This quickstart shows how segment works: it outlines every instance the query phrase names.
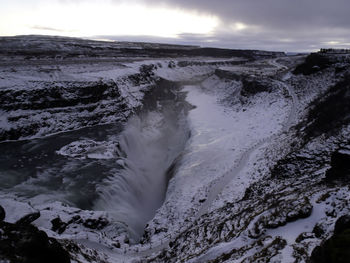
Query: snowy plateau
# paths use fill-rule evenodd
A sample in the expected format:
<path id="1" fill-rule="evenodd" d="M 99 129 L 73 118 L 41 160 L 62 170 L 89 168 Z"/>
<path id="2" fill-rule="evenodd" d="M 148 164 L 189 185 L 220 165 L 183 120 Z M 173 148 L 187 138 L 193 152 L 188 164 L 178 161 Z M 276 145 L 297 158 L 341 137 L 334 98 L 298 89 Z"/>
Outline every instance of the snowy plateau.
<path id="1" fill-rule="evenodd" d="M 349 262 L 350 228 L 350 55 L 320 52 L 289 56 L 284 53 L 253 50 L 235 50 L 161 44 L 95 41 L 72 38 L 40 36 L 0 37 L 0 262 L 99 262 L 103 263 L 128 262 Z"/>

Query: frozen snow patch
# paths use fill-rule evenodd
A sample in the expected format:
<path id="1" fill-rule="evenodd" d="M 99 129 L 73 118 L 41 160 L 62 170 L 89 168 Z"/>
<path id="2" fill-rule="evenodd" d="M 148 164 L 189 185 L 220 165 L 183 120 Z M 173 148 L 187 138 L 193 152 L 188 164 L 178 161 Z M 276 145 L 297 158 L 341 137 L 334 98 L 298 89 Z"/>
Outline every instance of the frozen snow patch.
<path id="1" fill-rule="evenodd" d="M 101 142 L 97 142 L 93 140 L 80 140 L 71 143 L 61 148 L 61 149 L 55 152 L 58 154 L 64 156 L 80 159 L 88 159 L 86 158 L 95 159 L 111 159 L 116 158 L 116 143 Z"/>
<path id="2" fill-rule="evenodd" d="M 5 221 L 10 223 L 14 223 L 16 222 L 23 217 L 34 212 L 38 212 L 28 203 L 22 202 L 20 202 L 16 200 L 7 198 L 3 196 L 0 196 L 0 205 L 5 209 L 6 215 L 4 222 Z"/>

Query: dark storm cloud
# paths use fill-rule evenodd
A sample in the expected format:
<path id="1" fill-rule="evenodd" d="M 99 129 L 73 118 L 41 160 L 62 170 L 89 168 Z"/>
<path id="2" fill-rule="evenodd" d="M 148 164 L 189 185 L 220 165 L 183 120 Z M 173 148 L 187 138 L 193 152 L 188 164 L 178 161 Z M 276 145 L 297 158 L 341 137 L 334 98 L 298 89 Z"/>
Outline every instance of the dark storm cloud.
<path id="1" fill-rule="evenodd" d="M 209 14 L 217 16 L 222 22 L 208 41 L 213 45 L 220 45 L 224 47 L 253 48 L 288 50 L 314 50 L 324 46 L 330 46 L 327 42 L 336 41 L 343 45 L 350 47 L 350 0 L 344 0 L 239 0 L 140 0 L 149 5 L 155 6 L 164 5 L 168 7 L 196 11 L 200 13 Z M 230 29 L 230 25 L 238 22 L 251 26 L 240 32 L 234 32 Z M 203 36 L 203 38 L 208 38 L 208 36 Z"/>
<path id="2" fill-rule="evenodd" d="M 305 52 L 317 50 L 324 45 L 320 44 L 320 39 L 305 38 L 285 40 L 279 41 L 272 37 L 264 35 L 265 36 L 247 35 L 235 36 L 228 34 L 220 34 L 216 33 L 216 34 L 209 36 L 201 34 L 180 34 L 177 39 L 171 38 L 167 38 L 152 36 L 123 36 L 105 35 L 93 36 L 94 39 L 105 39 L 119 41 L 149 42 L 156 43 L 168 43 L 184 45 L 191 45 L 205 47 L 232 48 L 230 49 L 254 49 L 276 51 Z M 327 38 L 323 41 L 321 37 L 321 42 L 326 42 Z"/>
<path id="3" fill-rule="evenodd" d="M 345 43 L 350 43 L 347 29 L 332 30 L 331 38 L 327 29 L 311 30 L 304 30 L 294 34 L 288 31 L 283 31 L 277 32 L 273 30 L 266 30 L 250 32 L 242 31 L 244 32 L 231 32 L 219 29 L 210 35 L 202 34 L 179 34 L 177 38 L 164 38 L 152 36 L 96 36 L 96 38 L 107 39 L 121 41 L 139 41 L 146 42 L 169 43 L 191 45 L 195 45 L 205 47 L 212 47 L 240 49 L 254 49 L 278 51 L 304 52 L 315 51 L 322 47 L 327 47 L 331 46 L 327 42 L 335 40 Z M 343 46 L 344 45 L 335 46 L 341 48 L 349 48 L 350 44 Z"/>
<path id="4" fill-rule="evenodd" d="M 150 7 L 156 7 L 177 8 L 188 11 L 193 11 L 203 14 L 209 14 L 218 17 L 221 22 L 212 34 L 206 35 L 180 34 L 177 39 L 170 39 L 152 38 L 156 41 L 164 42 L 168 40 L 172 43 L 178 43 L 231 48 L 239 48 L 292 51 L 309 51 L 316 50 L 322 47 L 333 47 L 350 48 L 350 0 L 130 0 L 131 3 L 140 2 Z M 235 30 L 231 27 L 236 23 L 242 23 L 248 26 L 242 30 Z M 148 37 L 136 37 L 136 40 L 142 41 Z M 123 2 L 123 0 L 112 0 L 117 3 Z"/>
<path id="5" fill-rule="evenodd" d="M 166 4 L 170 6 L 203 12 L 215 15 L 226 21 L 238 21 L 249 24 L 260 25 L 271 28 L 299 28 L 313 26 L 341 27 L 345 28 L 350 26 L 349 9 L 350 11 L 350 1 L 346 0 L 215 0 L 217 1 L 209 0 L 144 0 L 143 2 L 151 4 Z"/>

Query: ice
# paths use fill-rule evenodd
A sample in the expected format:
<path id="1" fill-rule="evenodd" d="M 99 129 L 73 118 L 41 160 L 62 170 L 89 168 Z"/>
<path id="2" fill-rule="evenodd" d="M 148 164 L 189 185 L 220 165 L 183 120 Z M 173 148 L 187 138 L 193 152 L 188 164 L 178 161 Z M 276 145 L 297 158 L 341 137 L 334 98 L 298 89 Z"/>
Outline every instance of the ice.
<path id="1" fill-rule="evenodd" d="M 261 94 L 252 99 L 251 104 L 243 110 L 240 102 L 234 106 L 221 102 L 228 97 L 233 101 L 237 101 L 236 97 L 230 97 L 232 93 L 224 86 L 214 86 L 215 79 L 211 79 L 204 81 L 205 85 L 191 86 L 185 86 L 184 89 L 187 93 L 187 100 L 196 107 L 190 111 L 188 116 L 191 133 L 191 137 L 187 144 L 177 173 L 170 182 L 165 203 L 161 208 L 156 218 L 159 227 L 171 224 L 175 221 L 181 227 L 185 224 L 183 215 L 194 219 L 203 214 L 214 205 L 219 205 L 226 200 L 233 200 L 232 195 L 241 196 L 245 189 L 254 179 L 243 174 L 246 170 L 250 171 L 252 166 L 249 162 L 249 158 L 253 151 L 258 145 L 262 146 L 268 138 L 282 132 L 283 122 L 287 119 L 290 108 L 286 106 L 287 102 L 281 97 L 275 97 L 276 95 Z M 220 196 L 221 202 L 217 203 L 213 202 L 224 189 L 224 193 Z M 238 86 L 230 86 L 231 91 L 236 90 Z"/>
<path id="2" fill-rule="evenodd" d="M 289 245 L 293 244 L 298 236 L 303 232 L 312 232 L 313 229 L 316 223 L 322 219 L 325 215 L 325 208 L 324 204 L 321 204 L 313 203 L 313 208 L 311 216 L 305 219 L 300 219 L 294 222 L 291 222 L 284 226 L 273 229 L 267 231 L 266 235 L 270 235 L 273 237 L 279 236 L 283 237 L 287 241 Z"/>
<path id="3" fill-rule="evenodd" d="M 8 196 L 4 195 L 0 196 L 0 204 L 5 210 L 6 214 L 5 221 L 10 223 L 14 223 L 16 222 L 23 217 L 31 213 L 39 211 L 35 209 L 29 204 L 29 203 L 17 201 L 17 200 L 13 198 L 9 198 Z"/>
<path id="4" fill-rule="evenodd" d="M 69 144 L 61 148 L 61 149 L 55 152 L 58 154 L 64 156 L 71 157 L 79 159 L 84 159 L 88 158 L 93 159 L 111 159 L 116 158 L 116 147 L 117 147 L 115 142 L 98 142 L 91 140 L 79 140 L 81 141 L 76 141 Z"/>

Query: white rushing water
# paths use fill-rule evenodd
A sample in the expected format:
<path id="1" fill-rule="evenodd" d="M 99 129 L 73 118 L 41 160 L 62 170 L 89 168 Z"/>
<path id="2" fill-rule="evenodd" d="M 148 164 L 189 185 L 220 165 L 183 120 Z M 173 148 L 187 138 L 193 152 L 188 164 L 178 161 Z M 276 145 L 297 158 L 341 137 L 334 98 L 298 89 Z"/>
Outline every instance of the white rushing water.
<path id="1" fill-rule="evenodd" d="M 2 144 L 3 151 L 0 155 L 0 193 L 13 193 L 37 204 L 60 201 L 72 207 L 88 210 L 106 211 L 112 222 L 119 226 L 124 225 L 129 232 L 132 241 L 138 241 L 148 221 L 153 218 L 156 211 L 162 204 L 166 194 L 168 183 L 189 137 L 189 131 L 187 123 L 187 113 L 189 105 L 184 99 L 185 95 L 170 82 L 162 82 L 151 93 L 146 95 L 143 108 L 122 127 L 119 123 L 102 126 L 98 126 L 59 134 L 43 138 L 17 142 L 10 142 Z"/>
<path id="2" fill-rule="evenodd" d="M 186 126 L 186 120 L 184 114 L 175 117 L 169 112 L 152 111 L 146 113 L 141 117 L 133 117 L 127 124 L 124 130 L 119 137 L 119 146 L 118 153 L 119 157 L 117 163 L 122 166 L 122 169 L 117 170 L 114 175 L 106 179 L 98 188 L 100 198 L 95 203 L 95 209 L 107 211 L 117 221 L 123 222 L 128 225 L 128 229 L 132 237 L 136 240 L 140 237 L 147 222 L 154 216 L 155 212 L 161 205 L 164 199 L 170 174 L 169 169 L 176 160 L 183 149 L 188 138 L 188 132 Z"/>

